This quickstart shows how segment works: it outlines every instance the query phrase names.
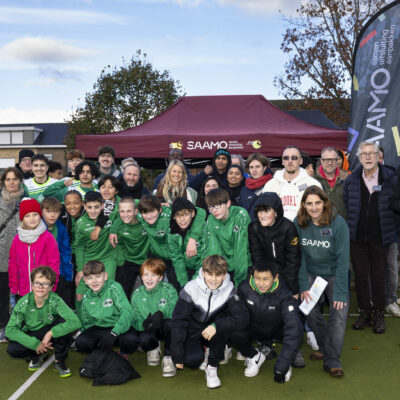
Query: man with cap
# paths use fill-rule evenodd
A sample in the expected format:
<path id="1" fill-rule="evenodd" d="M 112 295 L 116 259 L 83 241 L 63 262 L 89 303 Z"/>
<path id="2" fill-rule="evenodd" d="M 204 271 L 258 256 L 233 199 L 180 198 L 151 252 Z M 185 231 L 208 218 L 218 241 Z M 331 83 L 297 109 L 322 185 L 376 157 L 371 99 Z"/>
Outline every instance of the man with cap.
<path id="1" fill-rule="evenodd" d="M 21 172 L 23 176 L 23 179 L 26 179 L 33 178 L 32 165 L 32 164 L 31 160 L 35 153 L 32 150 L 28 149 L 24 149 L 19 152 L 19 161 L 16 165 L 16 169 L 17 167 Z"/>

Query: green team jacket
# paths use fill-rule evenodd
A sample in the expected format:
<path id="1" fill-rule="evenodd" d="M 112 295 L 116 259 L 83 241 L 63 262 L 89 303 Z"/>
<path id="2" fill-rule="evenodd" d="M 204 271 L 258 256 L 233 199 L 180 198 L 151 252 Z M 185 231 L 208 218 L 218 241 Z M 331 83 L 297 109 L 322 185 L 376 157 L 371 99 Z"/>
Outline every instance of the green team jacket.
<path id="1" fill-rule="evenodd" d="M 111 221 L 101 230 L 97 241 L 90 240 L 90 233 L 94 230 L 96 222 L 88 217 L 86 213 L 76 222 L 75 242 L 74 243 L 76 259 L 77 271 L 81 271 L 86 262 L 93 260 L 98 260 L 103 262 L 111 258 L 117 259 L 118 253 L 111 245 L 108 238 L 110 232 L 109 227 Z"/>
<path id="2" fill-rule="evenodd" d="M 144 262 L 148 255 L 150 244 L 149 238 L 147 232 L 140 223 L 132 224 L 126 224 L 117 216 L 110 229 L 110 233 L 114 233 L 118 235 L 118 246 L 116 246 L 122 250 L 122 256 L 123 260 L 138 264 L 142 264 Z"/>
<path id="3" fill-rule="evenodd" d="M 248 236 L 248 226 L 250 222 L 250 218 L 246 210 L 240 207 L 234 206 L 229 207 L 229 215 L 226 221 L 217 220 L 211 213 L 209 216 L 205 228 L 205 239 L 206 243 L 204 257 L 217 254 L 223 256 L 227 259 L 229 265 L 228 270 L 235 273 L 234 280 L 237 287 L 247 276 L 248 268 L 251 264 L 251 260 L 249 251 Z"/>
<path id="4" fill-rule="evenodd" d="M 43 193 L 43 197 L 54 197 L 58 199 L 62 203 L 64 203 L 64 198 L 66 193 L 70 190 L 77 190 L 81 195 L 84 200 L 86 194 L 90 191 L 98 191 L 97 185 L 92 183 L 92 188 L 80 187 L 80 180 L 73 179 L 73 184 L 70 186 L 64 186 L 65 179 L 56 182 L 46 187 Z"/>
<path id="5" fill-rule="evenodd" d="M 204 231 L 206 215 L 205 209 L 200 208 L 196 208 L 196 217 L 191 227 L 184 238 L 179 234 L 169 234 L 169 253 L 179 284 L 183 287 L 188 281 L 187 268 L 193 269 L 197 271 L 201 266 L 205 245 L 204 237 L 200 236 L 198 240 L 196 240 L 197 248 L 197 255 L 188 259 L 185 253 L 189 238 L 196 236 L 197 238 L 196 232 L 200 230 Z M 195 234 L 191 233 L 194 229 Z"/>
<path id="6" fill-rule="evenodd" d="M 132 326 L 138 331 L 144 331 L 143 325 L 143 321 L 148 317 L 149 313 L 154 314 L 155 312 L 160 311 L 164 314 L 164 319 L 171 319 L 178 298 L 178 294 L 173 286 L 167 282 L 161 281 L 157 285 L 153 290 L 148 291 L 143 285 L 136 289 L 132 295 L 131 299 L 131 303 L 133 310 L 133 322 Z"/>
<path id="7" fill-rule="evenodd" d="M 148 234 L 150 242 L 150 251 L 154 256 L 169 260 L 170 258 L 168 240 L 170 229 L 170 221 L 171 211 L 170 207 L 162 206 L 162 211 L 157 220 L 153 225 L 149 225 L 143 218 L 140 212 L 138 212 L 137 218 Z M 203 229 L 203 224 L 197 222 L 199 217 L 197 214 L 193 223 L 194 227 L 192 228 L 190 237 L 198 241 L 203 234 L 202 227 Z"/>
<path id="8" fill-rule="evenodd" d="M 38 308 L 36 305 L 33 292 L 28 293 L 20 299 L 14 308 L 10 319 L 6 328 L 6 335 L 10 340 L 15 341 L 27 348 L 34 350 L 38 347 L 41 341 L 34 337 L 28 336 L 25 332 L 36 331 L 46 326 L 50 325 L 59 317 L 63 318 L 65 322 L 58 324 L 51 328 L 54 338 L 62 337 L 81 328 L 81 323 L 76 315 L 65 303 L 58 294 L 50 291 L 49 296 L 45 301 L 42 307 Z"/>
<path id="9" fill-rule="evenodd" d="M 106 280 L 100 292 L 95 293 L 89 288 L 82 298 L 82 307 L 81 311 L 82 327 L 85 330 L 93 326 L 104 327 L 110 327 L 115 334 L 120 335 L 128 331 L 132 324 L 133 313 L 132 308 L 127 298 L 121 285 L 113 280 Z"/>

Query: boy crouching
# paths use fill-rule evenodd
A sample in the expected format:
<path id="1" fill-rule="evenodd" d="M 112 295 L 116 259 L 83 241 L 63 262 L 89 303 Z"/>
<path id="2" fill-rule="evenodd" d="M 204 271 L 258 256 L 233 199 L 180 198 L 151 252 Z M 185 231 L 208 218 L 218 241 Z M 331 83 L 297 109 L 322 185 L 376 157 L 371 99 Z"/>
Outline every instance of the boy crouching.
<path id="1" fill-rule="evenodd" d="M 61 378 L 68 377 L 72 374 L 65 363 L 72 338 L 71 333 L 79 329 L 81 325 L 79 319 L 74 313 L 64 302 L 59 295 L 51 291 L 57 279 L 56 273 L 49 267 L 37 267 L 31 273 L 30 278 L 32 291 L 21 298 L 13 309 L 12 315 L 6 329 L 6 335 L 10 340 L 7 351 L 12 357 L 30 358 L 28 371 L 35 371 L 41 367 L 49 350 L 55 350 L 55 368 Z"/>
<path id="2" fill-rule="evenodd" d="M 227 272 L 228 264 L 224 257 L 217 255 L 211 255 L 204 259 L 198 276 L 193 280 L 188 282 L 181 291 L 171 320 L 171 347 L 172 357 L 177 368 L 182 369 L 186 366 L 192 368 L 198 368 L 205 358 L 204 346 L 209 348 L 208 364 L 205 370 L 205 374 L 208 388 L 216 388 L 222 385 L 216 372 L 220 362 L 224 357 L 224 351 L 227 333 L 245 328 L 249 320 L 247 309 L 240 299 L 234 286 Z"/>

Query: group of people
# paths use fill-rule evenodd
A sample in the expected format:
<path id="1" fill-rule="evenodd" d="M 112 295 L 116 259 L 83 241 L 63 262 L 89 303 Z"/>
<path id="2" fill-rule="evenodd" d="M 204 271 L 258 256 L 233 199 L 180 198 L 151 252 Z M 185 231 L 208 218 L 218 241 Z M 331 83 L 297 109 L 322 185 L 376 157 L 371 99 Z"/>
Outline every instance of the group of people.
<path id="1" fill-rule="evenodd" d="M 283 169 L 272 173 L 268 158 L 260 153 L 251 154 L 246 160 L 223 149 L 217 150 L 211 164 L 195 175 L 190 174 L 180 149 L 171 149 L 167 170 L 157 178 L 151 194 L 142 182 L 139 164 L 132 158 L 123 160 L 119 171 L 114 162 L 114 150 L 108 146 L 99 148 L 97 164 L 85 159 L 82 152 L 75 150 L 68 152 L 68 176 L 49 176 L 49 160 L 43 155 L 21 151 L 19 164 L 4 171 L 0 179 L 0 239 L 2 244 L 0 266 L 0 340 L 9 342 L 7 351 L 11 356 L 29 358 L 29 371 L 40 369 L 50 350 L 55 350 L 55 367 L 61 377 L 71 376 L 66 360 L 71 344 L 80 352 L 90 353 L 95 349 L 109 351 L 118 346 L 120 355 L 126 359 L 139 348 L 146 352 L 148 365 L 162 365 L 162 375 L 169 378 L 185 367 L 204 369 L 208 388 L 219 387 L 218 367 L 232 357 L 232 347 L 237 350 L 236 358 L 245 361 L 244 376 L 254 378 L 265 360 L 276 358 L 273 375 L 276 382 L 283 383 L 290 379 L 293 367 L 304 367 L 305 363 L 300 350 L 305 330 L 313 335 L 311 360 L 322 361 L 323 369 L 335 378 L 345 375 L 340 360 L 349 306 L 350 260 L 354 269 L 357 299 L 361 314 L 352 328 L 360 330 L 372 324 L 374 333 L 385 333 L 384 311 L 400 317 L 397 295 L 398 280 L 396 214 L 400 212 L 400 183 L 394 170 L 380 162 L 380 150 L 374 143 L 362 142 L 358 147 L 359 167 L 350 172 L 345 154 L 332 147 L 323 148 L 316 172 L 304 169 L 306 156 L 295 145 L 284 148 L 282 155 Z M 313 299 L 310 290 L 317 276 L 327 281 L 324 293 L 319 299 Z M 306 317 L 299 310 L 299 303 L 317 302 Z M 323 315 L 324 304 L 330 309 L 328 322 Z M 282 342 L 279 354 L 275 352 L 274 341 Z M 160 341 L 164 341 L 162 358 Z"/>

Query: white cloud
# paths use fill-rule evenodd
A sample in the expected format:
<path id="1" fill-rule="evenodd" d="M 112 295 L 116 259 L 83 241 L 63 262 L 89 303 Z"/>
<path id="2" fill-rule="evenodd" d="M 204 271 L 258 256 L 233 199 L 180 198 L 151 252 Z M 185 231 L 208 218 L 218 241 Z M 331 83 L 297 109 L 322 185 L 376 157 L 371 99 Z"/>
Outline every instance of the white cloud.
<path id="1" fill-rule="evenodd" d="M 11 107 L 0 109 L 0 123 L 3 124 L 28 123 L 40 123 L 61 122 L 65 122 L 65 119 L 70 116 L 70 112 L 64 110 L 46 109 L 39 108 L 39 109 L 24 110 Z"/>
<path id="2" fill-rule="evenodd" d="M 62 63 L 77 60 L 95 53 L 93 50 L 79 48 L 53 39 L 41 37 L 26 37 L 11 41 L 5 45 L 0 50 L 0 57 L 21 61 L 24 61 L 36 63 Z"/>
<path id="3" fill-rule="evenodd" d="M 276 14 L 280 11 L 285 14 L 293 14 L 296 10 L 305 0 L 217 0 L 218 3 L 223 6 L 235 6 L 242 9 L 248 13 L 257 15 L 261 13 L 262 14 Z"/>
<path id="4" fill-rule="evenodd" d="M 83 10 L 56 9 L 36 8 L 0 7 L 0 22 L 9 23 L 18 23 L 20 24 L 44 22 L 53 24 L 57 23 L 70 24 L 70 23 L 79 24 L 85 23 L 86 24 L 112 24 L 123 25 L 127 23 L 127 19 L 121 16 Z"/>

